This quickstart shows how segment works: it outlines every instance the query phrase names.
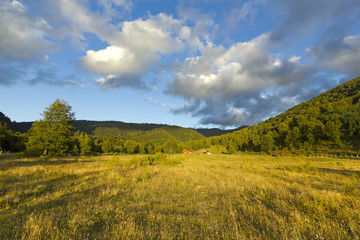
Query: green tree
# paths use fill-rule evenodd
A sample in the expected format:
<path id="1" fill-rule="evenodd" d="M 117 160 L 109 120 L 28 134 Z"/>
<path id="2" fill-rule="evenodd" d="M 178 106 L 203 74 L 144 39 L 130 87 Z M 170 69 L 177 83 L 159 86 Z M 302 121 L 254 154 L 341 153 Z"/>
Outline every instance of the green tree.
<path id="1" fill-rule="evenodd" d="M 273 137 L 271 133 L 267 133 L 267 134 L 261 136 L 261 146 L 260 144 L 261 151 L 265 152 L 270 154 L 274 149 L 275 147 L 274 142 L 275 142 Z"/>
<path id="2" fill-rule="evenodd" d="M 19 134 L 12 131 L 7 128 L 7 124 L 5 122 L 4 124 L 0 122 L 0 152 L 3 151 L 18 152 L 23 151 L 25 147 L 24 143 L 25 143 L 24 135 Z"/>
<path id="3" fill-rule="evenodd" d="M 94 146 L 94 139 L 90 135 L 83 133 L 79 135 L 80 148 L 81 154 L 91 154 L 89 153 L 93 152 Z"/>
<path id="4" fill-rule="evenodd" d="M 238 146 L 234 143 L 232 139 L 229 141 L 229 146 L 227 148 L 228 153 L 233 154 L 238 150 Z"/>
<path id="5" fill-rule="evenodd" d="M 106 153 L 111 153 L 113 150 L 112 142 L 111 142 L 110 138 L 109 138 L 105 140 L 102 145 L 102 151 Z"/>
<path id="6" fill-rule="evenodd" d="M 60 155 L 64 155 L 70 153 L 72 149 L 71 150 L 73 139 L 73 127 L 71 124 L 74 120 L 74 114 L 71 110 L 71 106 L 63 100 L 56 99 L 54 103 L 47 107 L 45 111 L 41 115 L 44 117 L 41 120 L 34 122 L 32 127 L 28 133 L 28 140 L 26 144 L 27 151 L 31 154 L 39 156 L 40 154 L 55 156 Z"/>
<path id="7" fill-rule="evenodd" d="M 147 141 L 144 145 L 144 149 L 146 154 L 154 154 L 154 145 L 151 141 Z"/>
<path id="8" fill-rule="evenodd" d="M 177 150 L 178 145 L 177 144 L 175 140 L 167 140 L 169 141 L 165 142 L 163 146 L 165 153 L 172 154 L 176 152 Z"/>
<path id="9" fill-rule="evenodd" d="M 124 148 L 126 149 L 126 153 L 128 154 L 131 154 L 138 153 L 138 149 L 139 145 L 136 141 L 132 140 L 128 140 L 124 142 Z"/>

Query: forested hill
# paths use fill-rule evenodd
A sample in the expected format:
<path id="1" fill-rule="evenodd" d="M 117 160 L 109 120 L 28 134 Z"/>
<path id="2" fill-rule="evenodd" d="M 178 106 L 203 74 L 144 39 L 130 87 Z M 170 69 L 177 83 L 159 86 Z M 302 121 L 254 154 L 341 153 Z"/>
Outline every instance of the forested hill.
<path id="1" fill-rule="evenodd" d="M 11 121 L 11 119 L 1 112 L 0 113 L 0 123 L 5 124 L 7 128 L 12 130 L 15 131 L 21 132 L 21 129 L 19 129 L 16 123 Z"/>
<path id="2" fill-rule="evenodd" d="M 306 102 L 300 104 L 275 117 L 273 117 L 259 124 L 228 134 L 208 139 L 209 145 L 220 145 L 225 146 L 228 152 L 245 151 L 266 152 L 271 153 L 277 149 L 287 148 L 299 153 L 324 152 L 342 152 L 359 153 L 360 141 L 360 78 L 356 78 L 328 91 L 321 94 Z M 193 142 L 194 147 L 200 147 L 203 142 Z"/>
<path id="3" fill-rule="evenodd" d="M 231 133 L 242 129 L 247 127 L 249 126 L 240 126 L 242 127 L 237 127 L 239 128 L 225 130 L 217 128 L 205 128 L 193 129 L 196 131 L 200 133 L 206 137 L 219 136 L 225 134 Z"/>
<path id="4" fill-rule="evenodd" d="M 143 143 L 150 141 L 157 144 L 162 144 L 169 140 L 173 140 L 176 142 L 192 141 L 201 139 L 205 137 L 222 135 L 235 131 L 239 129 L 225 130 L 215 128 L 209 129 L 196 129 L 186 128 L 161 124 L 149 124 L 127 123 L 119 121 L 99 121 L 77 120 L 73 122 L 75 130 L 96 136 L 103 137 L 119 137 L 125 140 L 134 140 L 138 142 Z M 0 122 L 5 123 L 8 128 L 16 132 L 26 133 L 31 127 L 34 122 L 13 122 L 0 111 Z"/>
<path id="5" fill-rule="evenodd" d="M 133 140 L 144 143 L 150 141 L 154 143 L 161 144 L 169 140 L 174 140 L 177 142 L 181 142 L 194 140 L 198 140 L 204 138 L 204 136 L 198 132 L 192 129 L 166 125 L 160 124 L 143 124 L 127 123 L 116 121 L 96 121 L 78 120 L 74 122 L 74 124 L 76 130 L 97 136 L 108 136 L 115 137 L 117 136 L 127 140 Z"/>
<path id="6" fill-rule="evenodd" d="M 119 137 L 125 140 L 135 140 L 136 142 L 143 143 L 150 141 L 156 144 L 162 144 L 169 140 L 173 140 L 176 142 L 190 141 L 205 138 L 205 136 L 193 129 L 160 124 L 148 124 L 126 123 L 118 121 L 97 121 L 77 120 L 73 122 L 74 130 L 100 137 Z M 5 123 L 8 128 L 16 132 L 26 133 L 31 127 L 34 122 L 13 122 L 0 111 L 0 122 Z M 221 129 L 219 133 L 223 132 L 225 135 L 226 131 Z"/>

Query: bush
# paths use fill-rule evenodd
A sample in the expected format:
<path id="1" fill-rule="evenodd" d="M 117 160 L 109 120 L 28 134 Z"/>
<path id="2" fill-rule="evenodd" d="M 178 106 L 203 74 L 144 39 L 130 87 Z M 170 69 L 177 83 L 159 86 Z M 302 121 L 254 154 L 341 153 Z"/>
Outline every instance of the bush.
<path id="1" fill-rule="evenodd" d="M 276 150 L 273 152 L 273 156 L 291 156 L 292 154 L 291 150 L 289 150 L 289 149 L 285 147 L 286 148 L 284 148 L 280 150 Z"/>
<path id="2" fill-rule="evenodd" d="M 149 155 L 150 156 L 136 157 L 135 157 L 128 161 L 126 165 L 133 165 L 142 166 L 153 165 L 155 161 L 155 156 Z"/>

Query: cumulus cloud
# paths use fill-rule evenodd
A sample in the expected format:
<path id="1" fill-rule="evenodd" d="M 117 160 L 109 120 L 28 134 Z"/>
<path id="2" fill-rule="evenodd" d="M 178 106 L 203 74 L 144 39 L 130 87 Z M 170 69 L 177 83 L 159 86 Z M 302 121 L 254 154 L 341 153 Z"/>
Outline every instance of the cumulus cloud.
<path id="1" fill-rule="evenodd" d="M 118 37 L 118 27 L 115 25 L 110 23 L 112 19 L 112 15 L 106 15 L 107 11 L 105 7 L 104 12 L 106 13 L 91 11 L 88 6 L 79 1 L 69 0 L 55 0 L 53 1 L 44 1 L 42 3 L 50 14 L 53 12 L 52 23 L 54 27 L 54 31 L 49 31 L 49 36 L 60 40 L 69 39 L 73 45 L 83 48 L 86 40 L 85 33 L 91 33 L 96 35 L 102 41 L 110 42 Z M 103 6 L 107 6 L 111 2 L 107 1 L 100 1 L 99 4 L 103 3 Z"/>
<path id="2" fill-rule="evenodd" d="M 343 73 L 347 74 L 351 76 L 358 76 L 360 73 L 360 34 L 355 36 L 348 36 L 344 38 L 338 39 L 332 39 L 322 43 L 316 45 L 312 47 L 308 50 L 308 54 L 316 60 L 316 62 L 320 64 L 324 67 L 332 71 Z"/>
<path id="3" fill-rule="evenodd" d="M 251 122 L 255 123 L 281 111 L 285 110 L 295 102 L 286 92 L 295 86 L 303 84 L 318 69 L 313 65 L 305 65 L 301 63 L 301 58 L 297 56 L 286 58 L 271 55 L 269 50 L 270 34 L 264 34 L 248 42 L 239 42 L 226 49 L 220 46 L 204 50 L 201 56 L 186 59 L 181 69 L 177 72 L 168 86 L 168 92 L 183 97 L 188 100 L 188 104 L 173 112 L 178 113 L 189 113 L 194 116 L 202 118 L 201 124 L 217 124 L 229 126 L 237 126 Z M 295 96 L 300 93 L 299 88 Z"/>
<path id="4" fill-rule="evenodd" d="M 0 1 L 0 55 L 6 59 L 17 60 L 44 60 L 45 58 L 44 52 L 48 51 L 54 48 L 53 43 L 46 39 L 46 32 L 51 28 L 47 22 L 42 18 L 30 15 L 24 5 L 19 2 L 14 0 L 15 1 Z"/>
<path id="5" fill-rule="evenodd" d="M 194 51 L 201 50 L 207 47 L 213 46 L 212 40 L 214 36 L 219 28 L 220 27 L 216 24 L 211 16 L 207 14 L 201 13 L 195 8 L 191 7 L 179 6 L 178 8 L 178 12 L 181 18 L 185 23 L 189 23 L 194 26 L 190 27 L 186 25 L 182 27 L 179 33 L 180 37 L 185 40 L 189 47 Z"/>
<path id="6" fill-rule="evenodd" d="M 314 70 L 310 67 L 301 65 L 298 58 L 294 57 L 287 59 L 282 59 L 271 56 L 267 49 L 267 45 L 269 34 L 264 34 L 248 42 L 242 42 L 234 44 L 228 49 L 221 47 L 206 49 L 201 56 L 186 59 L 183 68 L 175 74 L 175 78 L 169 83 L 169 92 L 188 98 L 207 98 L 216 95 L 230 95 L 235 93 L 256 91 L 265 87 L 274 86 L 280 86 L 301 80 Z"/>
<path id="7" fill-rule="evenodd" d="M 159 52 L 164 54 L 173 52 L 179 50 L 183 48 L 183 44 L 177 36 L 177 32 L 182 25 L 182 21 L 175 19 L 171 16 L 161 13 L 155 16 L 150 16 L 147 20 L 140 19 L 133 21 L 128 21 L 123 23 L 122 30 L 119 37 L 115 40 L 113 44 L 118 45 L 124 45 L 131 49 L 138 51 Z"/>
<path id="8" fill-rule="evenodd" d="M 181 27 L 182 22 L 164 14 L 160 14 L 156 16 L 152 16 L 148 19 L 144 20 L 140 19 L 123 23 L 122 30 L 117 37 L 110 41 L 113 45 L 109 46 L 105 49 L 97 51 L 89 50 L 86 55 L 80 61 L 81 65 L 86 69 L 91 72 L 105 75 L 105 77 L 100 78 L 96 81 L 100 85 L 108 88 L 115 87 L 120 87 L 125 85 L 130 86 L 135 86 L 130 80 L 132 77 L 137 84 L 140 76 L 151 67 L 158 65 L 162 55 L 167 54 L 181 50 L 184 46 L 183 42 L 179 39 L 176 33 Z"/>
<path id="9" fill-rule="evenodd" d="M 87 51 L 87 55 L 81 59 L 82 65 L 89 71 L 105 75 L 110 74 L 117 74 L 121 73 L 130 74 L 135 74 L 142 71 L 151 60 L 155 61 L 155 59 L 138 58 L 135 53 L 130 50 L 126 48 L 114 46 L 110 46 L 105 49 L 97 51 L 91 50 Z M 156 56 L 150 56 L 147 58 L 156 58 Z"/>

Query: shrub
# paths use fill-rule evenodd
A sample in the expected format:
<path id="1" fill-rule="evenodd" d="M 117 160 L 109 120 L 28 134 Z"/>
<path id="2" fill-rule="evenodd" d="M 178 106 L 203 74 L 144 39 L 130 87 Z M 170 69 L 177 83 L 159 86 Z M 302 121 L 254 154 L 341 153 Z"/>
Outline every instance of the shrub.
<path id="1" fill-rule="evenodd" d="M 273 152 L 273 156 L 288 156 L 292 155 L 291 149 L 290 151 L 288 148 L 284 147 L 284 148 L 280 150 L 276 150 Z"/>

